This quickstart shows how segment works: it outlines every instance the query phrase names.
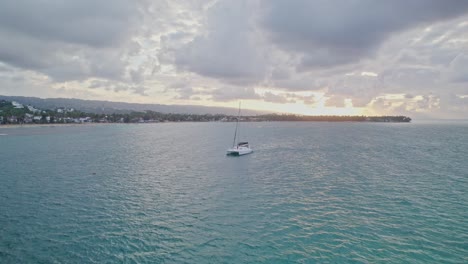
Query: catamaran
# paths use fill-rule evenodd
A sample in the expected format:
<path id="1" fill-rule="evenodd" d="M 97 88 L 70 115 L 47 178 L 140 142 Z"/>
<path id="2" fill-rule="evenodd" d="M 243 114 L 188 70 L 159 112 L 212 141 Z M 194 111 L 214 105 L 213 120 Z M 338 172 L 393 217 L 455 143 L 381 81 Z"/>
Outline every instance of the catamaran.
<path id="1" fill-rule="evenodd" d="M 249 143 L 247 142 L 237 142 L 238 129 L 239 125 L 240 113 L 240 101 L 239 103 L 239 107 L 238 116 L 236 122 L 236 126 L 234 135 L 233 146 L 227 150 L 227 155 L 238 156 L 248 154 L 253 152 L 253 150 L 249 147 Z"/>

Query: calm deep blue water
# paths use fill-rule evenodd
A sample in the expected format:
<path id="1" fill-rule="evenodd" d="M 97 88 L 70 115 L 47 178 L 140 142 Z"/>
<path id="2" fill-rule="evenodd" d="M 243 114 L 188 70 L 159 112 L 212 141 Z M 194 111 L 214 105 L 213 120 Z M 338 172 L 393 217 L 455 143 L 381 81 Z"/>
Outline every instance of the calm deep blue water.
<path id="1" fill-rule="evenodd" d="M 377 123 L 274 123 L 241 123 L 241 138 L 249 141 L 255 150 L 253 154 L 240 157 L 227 157 L 224 152 L 232 143 L 234 123 L 176 123 L 133 125 L 112 125 L 15 128 L 0 128 L 0 151 L 0 263 L 329 263 L 468 263 L 468 123 L 385 124 Z"/>

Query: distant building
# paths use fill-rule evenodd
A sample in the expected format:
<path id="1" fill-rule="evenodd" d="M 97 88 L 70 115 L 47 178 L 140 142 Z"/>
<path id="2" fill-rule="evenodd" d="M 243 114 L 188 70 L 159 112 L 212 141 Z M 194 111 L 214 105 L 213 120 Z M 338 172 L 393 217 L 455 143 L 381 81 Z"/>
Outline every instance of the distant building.
<path id="1" fill-rule="evenodd" d="M 27 105 L 26 108 L 27 106 L 28 110 L 34 113 L 37 113 L 42 111 L 33 107 L 34 106 Z"/>
<path id="2" fill-rule="evenodd" d="M 17 123 L 18 121 L 17 117 L 15 116 L 11 116 L 7 118 L 7 121 L 11 123 Z"/>
<path id="3" fill-rule="evenodd" d="M 92 121 L 91 117 L 82 117 L 84 118 L 79 118 L 78 121 L 79 123 L 92 122 Z"/>
<path id="4" fill-rule="evenodd" d="M 25 113 L 25 116 L 23 120 L 24 123 L 32 123 L 33 119 L 33 115 L 28 113 Z"/>
<path id="5" fill-rule="evenodd" d="M 13 104 L 14 108 L 17 108 L 20 109 L 25 107 L 21 104 L 15 101 L 12 101 L 12 106 Z"/>

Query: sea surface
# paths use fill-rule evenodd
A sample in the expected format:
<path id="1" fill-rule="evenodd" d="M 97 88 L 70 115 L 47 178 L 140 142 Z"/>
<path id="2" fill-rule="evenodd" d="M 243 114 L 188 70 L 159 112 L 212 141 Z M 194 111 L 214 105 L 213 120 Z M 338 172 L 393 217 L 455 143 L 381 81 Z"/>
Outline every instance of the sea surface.
<path id="1" fill-rule="evenodd" d="M 227 157 L 224 152 L 232 143 L 235 123 L 184 123 L 88 125 L 69 126 L 0 128 L 0 263 L 468 263 L 468 123 L 374 123 L 264 122 L 260 123 L 240 123 L 241 140 L 248 140 L 254 149 L 254 154 L 238 157 Z"/>

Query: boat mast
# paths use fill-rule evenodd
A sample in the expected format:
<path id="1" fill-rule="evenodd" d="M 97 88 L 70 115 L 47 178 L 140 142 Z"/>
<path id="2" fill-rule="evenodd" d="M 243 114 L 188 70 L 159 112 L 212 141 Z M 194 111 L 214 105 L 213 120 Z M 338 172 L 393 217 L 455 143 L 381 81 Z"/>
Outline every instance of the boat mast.
<path id="1" fill-rule="evenodd" d="M 234 133 L 233 147 L 236 146 L 236 141 L 238 126 L 240 116 L 241 102 L 239 102 L 239 106 L 238 115 L 236 123 L 235 134 Z"/>

